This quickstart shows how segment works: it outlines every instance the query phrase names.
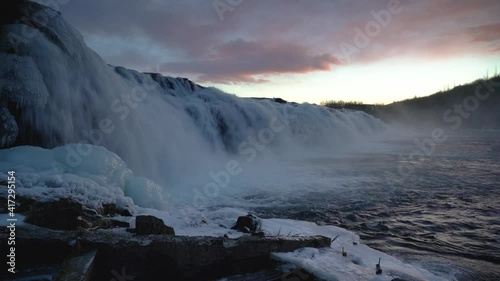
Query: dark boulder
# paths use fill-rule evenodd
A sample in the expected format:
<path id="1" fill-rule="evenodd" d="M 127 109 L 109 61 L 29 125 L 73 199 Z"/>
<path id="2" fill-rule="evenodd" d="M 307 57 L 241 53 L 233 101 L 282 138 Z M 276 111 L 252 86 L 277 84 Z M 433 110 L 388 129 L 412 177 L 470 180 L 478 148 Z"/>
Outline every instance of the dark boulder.
<path id="1" fill-rule="evenodd" d="M 116 218 L 110 218 L 109 220 L 111 223 L 113 227 L 123 227 L 128 228 L 130 227 L 130 223 L 128 222 L 132 219 L 129 218 L 127 222 L 127 220 L 123 220 Z"/>
<path id="2" fill-rule="evenodd" d="M 25 220 L 26 222 L 34 225 L 51 229 L 68 230 L 77 229 L 79 222 L 84 214 L 83 208 L 81 204 L 68 200 L 57 200 L 59 201 L 45 202 L 37 202 L 32 205 L 29 212 L 28 212 Z"/>
<path id="3" fill-rule="evenodd" d="M 22 197 L 18 197 L 19 205 L 15 207 L 17 211 L 26 215 L 26 222 L 37 226 L 51 229 L 60 230 L 93 229 L 98 228 L 129 227 L 128 222 L 117 219 L 112 217 L 117 214 L 117 209 L 115 204 L 105 204 L 100 208 L 93 210 L 84 207 L 81 203 L 73 201 L 69 199 L 65 199 L 47 202 L 39 202 L 30 198 Z"/>
<path id="4" fill-rule="evenodd" d="M 261 220 L 257 217 L 251 214 L 247 214 L 249 215 L 238 217 L 236 224 L 232 229 L 245 233 L 257 233 L 261 231 Z"/>
<path id="5" fill-rule="evenodd" d="M 175 235 L 175 232 L 173 228 L 165 225 L 162 219 L 152 216 L 148 216 L 142 215 L 136 217 L 136 224 L 135 233 L 139 235 L 148 235 L 153 234 L 157 235 L 160 234 L 171 235 Z"/>

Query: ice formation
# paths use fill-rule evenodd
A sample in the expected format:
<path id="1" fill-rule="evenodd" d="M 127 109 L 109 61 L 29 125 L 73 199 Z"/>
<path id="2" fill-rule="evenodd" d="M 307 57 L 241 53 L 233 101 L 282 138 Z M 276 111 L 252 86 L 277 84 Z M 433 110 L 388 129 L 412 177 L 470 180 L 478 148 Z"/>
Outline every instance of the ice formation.
<path id="1" fill-rule="evenodd" d="M 132 213 L 136 212 L 137 205 L 161 210 L 165 210 L 168 204 L 163 195 L 162 189 L 150 180 L 135 176 L 120 157 L 103 147 L 79 144 L 71 144 L 51 149 L 44 149 L 39 147 L 23 146 L 0 150 L 0 181 L 7 182 L 7 171 L 15 171 L 17 196 L 35 199 L 46 202 L 68 198 L 79 203 L 88 208 L 96 210 L 102 208 L 104 204 L 115 204 L 119 210 L 127 210 Z M 6 194 L 7 189 L 2 189 L 2 193 Z M 135 197 L 134 202 L 130 196 Z"/>

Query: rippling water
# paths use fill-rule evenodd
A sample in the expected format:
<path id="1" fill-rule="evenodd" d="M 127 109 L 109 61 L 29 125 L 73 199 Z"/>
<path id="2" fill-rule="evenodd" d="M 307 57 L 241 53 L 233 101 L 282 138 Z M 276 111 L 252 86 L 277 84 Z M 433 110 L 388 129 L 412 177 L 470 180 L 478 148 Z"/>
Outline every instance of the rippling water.
<path id="1" fill-rule="evenodd" d="M 327 185 L 331 184 L 331 188 L 316 189 L 312 187 L 309 192 L 293 193 L 283 196 L 271 192 L 248 196 L 244 199 L 255 204 L 254 211 L 264 217 L 279 217 L 312 221 L 322 224 L 334 224 L 357 232 L 367 245 L 398 257 L 410 263 L 417 263 L 434 272 L 455 272 L 458 280 L 500 280 L 500 132 L 486 132 L 474 131 L 451 137 L 444 143 L 437 146 L 434 153 L 421 159 L 410 159 L 409 154 L 417 148 L 413 140 L 399 141 L 387 144 L 392 148 L 390 152 L 363 154 L 342 158 L 316 158 L 295 162 L 290 165 L 296 172 L 322 179 L 319 184 Z M 409 177 L 398 176 L 398 167 L 405 164 L 415 168 Z M 395 174 L 399 184 L 390 186 L 385 175 L 387 171 Z"/>

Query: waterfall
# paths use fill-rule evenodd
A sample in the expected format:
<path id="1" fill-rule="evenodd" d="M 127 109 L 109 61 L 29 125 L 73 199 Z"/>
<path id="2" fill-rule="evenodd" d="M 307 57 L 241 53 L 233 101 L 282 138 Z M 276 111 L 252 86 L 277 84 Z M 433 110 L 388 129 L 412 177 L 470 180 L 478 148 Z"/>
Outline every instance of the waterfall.
<path id="1" fill-rule="evenodd" d="M 109 65 L 86 45 L 81 34 L 65 21 L 60 13 L 35 3 L 28 2 L 21 5 L 30 5 L 31 9 L 23 15 L 30 20 L 9 19 L 1 26 L 0 75 L 0 111 L 4 129 L 0 131 L 3 146 L 32 145 L 50 148 L 69 143 L 89 143 L 105 147 L 120 156 L 135 173 L 149 177 L 161 182 L 167 182 L 178 177 L 187 176 L 195 169 L 208 165 L 216 159 L 230 155 L 249 158 L 255 155 L 251 152 L 266 147 L 266 153 L 277 153 L 301 149 L 329 148 L 351 143 L 387 128 L 384 123 L 362 112 L 333 110 L 315 105 L 279 102 L 272 99 L 260 99 L 240 98 L 213 88 L 202 87 L 184 78 L 167 77 L 154 73 L 144 73 Z M 14 35 L 22 40 L 9 40 Z"/>

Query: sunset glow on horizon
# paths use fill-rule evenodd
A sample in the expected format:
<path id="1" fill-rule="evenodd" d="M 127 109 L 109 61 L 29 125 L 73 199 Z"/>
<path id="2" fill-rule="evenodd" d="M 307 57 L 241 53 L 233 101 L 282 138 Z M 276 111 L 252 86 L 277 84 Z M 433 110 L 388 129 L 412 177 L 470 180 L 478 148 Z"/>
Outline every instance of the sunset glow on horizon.
<path id="1" fill-rule="evenodd" d="M 492 0 L 467 1 L 463 0 L 417 1 L 404 0 L 352 1 L 290 1 L 281 0 L 272 2 L 243 0 L 229 2 L 224 0 L 148 1 L 146 5 L 138 1 L 91 1 L 71 1 L 61 9 L 63 16 L 81 32 L 87 44 L 109 63 L 143 71 L 154 70 L 170 76 L 186 77 L 202 85 L 217 87 L 229 93 L 244 97 L 279 97 L 289 101 L 316 103 L 326 100 L 361 101 L 367 103 L 388 103 L 418 96 L 424 96 L 494 74 L 500 58 L 500 2 Z"/>

